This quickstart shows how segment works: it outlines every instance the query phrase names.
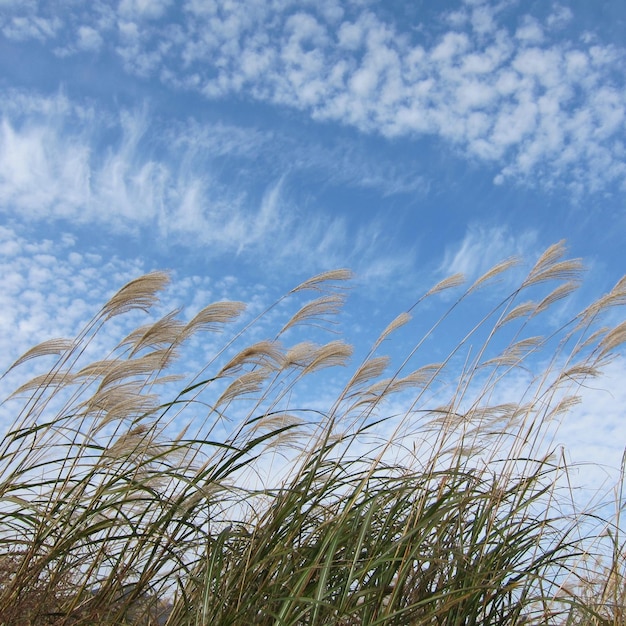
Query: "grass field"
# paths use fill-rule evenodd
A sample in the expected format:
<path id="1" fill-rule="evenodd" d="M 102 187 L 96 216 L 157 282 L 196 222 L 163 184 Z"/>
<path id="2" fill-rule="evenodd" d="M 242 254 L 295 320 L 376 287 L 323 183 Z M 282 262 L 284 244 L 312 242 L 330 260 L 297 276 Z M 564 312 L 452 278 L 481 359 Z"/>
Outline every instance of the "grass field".
<path id="1" fill-rule="evenodd" d="M 334 334 L 329 341 L 317 341 L 342 310 L 351 274 L 339 269 L 307 280 L 259 315 L 246 316 L 242 302 L 214 302 L 185 322 L 178 310 L 155 319 L 153 312 L 169 275 L 152 272 L 125 285 L 74 339 L 52 339 L 28 351 L 11 370 L 42 364 L 41 373 L 19 387 L 5 405 L 16 409 L 0 447 L 0 620 L 1 624 L 344 625 L 626 624 L 626 555 L 618 484 L 614 509 L 585 509 L 571 494 L 564 454 L 550 442 L 556 424 L 575 408 L 580 391 L 617 355 L 626 337 L 626 322 L 615 322 L 626 303 L 626 278 L 584 310 L 538 336 L 536 326 L 576 292 L 582 281 L 582 262 L 566 258 L 562 243 L 549 248 L 510 291 L 474 320 L 474 303 L 496 284 L 498 294 L 519 263 L 507 259 L 470 286 L 454 276 L 437 285 L 387 326 L 364 356 Z M 466 309 L 468 325 L 439 362 L 419 362 L 427 343 L 449 335 L 445 322 Z M 93 361 L 105 329 L 143 310 L 149 319 Z M 189 373 L 178 358 L 192 342 L 205 342 L 209 355 L 199 371 Z M 448 308 L 415 339 L 414 323 L 435 299 Z M 406 358 L 398 364 L 383 355 L 391 337 L 402 337 Z"/>

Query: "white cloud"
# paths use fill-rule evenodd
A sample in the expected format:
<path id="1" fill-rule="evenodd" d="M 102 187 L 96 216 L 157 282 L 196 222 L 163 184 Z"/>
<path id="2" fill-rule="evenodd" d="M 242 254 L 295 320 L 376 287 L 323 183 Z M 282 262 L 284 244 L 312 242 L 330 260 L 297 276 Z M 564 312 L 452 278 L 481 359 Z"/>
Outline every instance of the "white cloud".
<path id="1" fill-rule="evenodd" d="M 589 382 L 578 390 L 582 400 L 564 419 L 558 434 L 558 441 L 564 445 L 567 451 L 569 460 L 576 466 L 573 471 L 573 479 L 576 484 L 591 492 L 597 489 L 605 493 L 617 484 L 623 455 L 626 451 L 626 422 L 624 418 L 624 406 L 626 406 L 626 389 L 622 383 L 626 376 L 626 360 L 622 356 L 603 368 L 602 376 Z"/>
<path id="2" fill-rule="evenodd" d="M 22 128 L 15 128 L 10 121 L 3 119 L 0 130 L 0 202 L 5 207 L 30 212 L 42 218 L 52 205 L 59 216 L 67 216 L 73 214 L 76 207 L 86 201 L 88 192 L 89 168 L 87 163 L 88 147 L 72 138 L 62 140 L 54 128 L 37 125 L 26 125 Z"/>
<path id="3" fill-rule="evenodd" d="M 211 256 L 230 254 L 275 267 L 287 261 L 294 271 L 314 271 L 348 263 L 365 276 L 386 244 L 376 244 L 375 232 L 365 233 L 362 226 L 348 231 L 344 222 L 320 207 L 310 210 L 306 200 L 297 200 L 295 179 L 304 172 L 317 177 L 326 184 L 347 184 L 393 193 L 419 190 L 423 183 L 408 163 L 405 169 L 366 159 L 350 145 L 327 149 L 313 143 L 304 154 L 298 140 L 249 128 L 178 123 L 155 134 L 147 108 L 112 116 L 80 107 L 61 94 L 53 97 L 40 97 L 13 91 L 0 106 L 4 113 L 0 129 L 0 213 L 20 216 L 21 221 L 49 222 L 63 219 L 120 234 L 150 233 L 159 245 L 203 246 Z M 387 267 L 408 262 L 403 253 L 384 254 Z M 224 162 L 228 163 L 235 179 L 224 178 Z M 264 185 L 264 191 L 252 192 L 256 184 Z M 261 179 L 258 164 L 265 163 Z M 242 186 L 237 182 L 254 176 Z"/>
<path id="4" fill-rule="evenodd" d="M 547 19 L 547 24 L 550 28 L 557 29 L 565 27 L 574 17 L 572 11 L 569 7 L 556 3 L 552 6 L 552 11 Z"/>
<path id="5" fill-rule="evenodd" d="M 525 43 L 529 43 L 529 44 L 542 42 L 544 38 L 543 30 L 538 20 L 537 20 L 528 16 L 517 29 L 515 33 L 515 37 Z"/>
<path id="6" fill-rule="evenodd" d="M 102 37 L 97 30 L 89 26 L 80 26 L 77 33 L 78 36 L 77 47 L 82 50 L 89 51 L 98 51 L 102 46 L 103 42 Z"/>
<path id="7" fill-rule="evenodd" d="M 62 25 L 60 18 L 46 18 L 34 16 L 16 16 L 9 20 L 6 20 L 2 26 L 2 32 L 7 38 L 22 41 L 31 39 L 35 39 L 43 42 L 47 39 L 54 38 Z"/>
<path id="8" fill-rule="evenodd" d="M 625 104 L 624 50 L 589 38 L 583 42 L 556 38 L 554 33 L 574 17 L 570 8 L 556 3 L 544 20 L 523 13 L 507 24 L 503 16 L 510 15 L 510 3 L 465 3 L 461 9 L 443 15 L 450 30 L 419 41 L 404 24 L 394 23 L 375 14 L 375 5 L 366 8 L 357 3 L 294 3 L 288 0 L 271 4 L 249 0 L 231 0 L 218 6 L 212 2 L 186 1 L 182 12 L 168 11 L 169 1 L 121 0 L 115 20 L 101 5 L 81 12 L 78 47 L 96 50 L 101 42 L 118 52 L 127 71 L 147 77 L 154 75 L 173 87 L 196 90 L 209 98 L 223 98 L 238 92 L 261 101 L 294 107 L 319 119 L 351 125 L 363 131 L 392 136 L 434 135 L 452 143 L 470 156 L 487 160 L 500 171 L 495 180 L 517 179 L 527 184 L 570 186 L 571 190 L 622 187 L 624 129 L 620 121 Z M 1 24 L 7 36 L 44 38 L 58 35 L 67 16 L 30 5 L 28 9 L 16 10 Z M 583 117 L 588 127 L 583 147 L 574 129 Z M 600 89 L 613 92 L 608 104 L 597 97 Z M 158 20 L 167 17 L 178 20 L 169 24 Z M 492 123 L 474 114 L 488 115 Z"/>
<path id="9" fill-rule="evenodd" d="M 527 258 L 537 247 L 537 233 L 531 230 L 516 234 L 511 233 L 506 227 L 499 226 L 491 227 L 475 224 L 469 226 L 463 240 L 459 243 L 452 244 L 445 249 L 444 257 L 439 270 L 441 275 L 446 276 L 461 273 L 470 281 L 474 280 L 486 272 L 499 262 L 510 257 Z"/>
<path id="10" fill-rule="evenodd" d="M 119 4 L 119 12 L 122 16 L 134 19 L 140 18 L 155 19 L 161 18 L 171 4 L 171 0 L 121 0 Z"/>

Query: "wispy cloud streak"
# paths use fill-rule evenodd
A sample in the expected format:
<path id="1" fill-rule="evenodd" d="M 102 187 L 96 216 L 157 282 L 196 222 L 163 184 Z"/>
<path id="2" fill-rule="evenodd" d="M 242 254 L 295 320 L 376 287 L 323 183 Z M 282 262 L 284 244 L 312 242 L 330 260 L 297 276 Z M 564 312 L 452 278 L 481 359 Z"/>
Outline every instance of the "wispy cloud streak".
<path id="1" fill-rule="evenodd" d="M 567 39 L 565 29 L 573 13 L 558 4 L 543 20 L 524 14 L 511 25 L 506 19 L 506 3 L 465 2 L 455 11 L 440 14 L 440 30 L 426 35 L 409 31 L 378 12 L 376 4 L 328 1 L 316 3 L 284 1 L 262 2 L 236 0 L 226 3 L 185 2 L 181 10 L 169 2 L 146 3 L 126 0 L 115 7 L 101 1 L 68 19 L 55 3 L 9 4 L 0 28 L 6 38 L 47 40 L 64 52 L 97 51 L 105 44 L 116 52 L 128 73 L 157 77 L 171 87 L 199 92 L 212 99 L 235 95 L 299 109 L 315 119 L 337 122 L 389 137 L 430 135 L 444 139 L 467 157 L 489 163 L 499 170 L 495 183 L 511 179 L 544 186 L 567 185 L 576 193 L 623 186 L 626 178 L 624 49 L 598 42 L 591 36 Z"/>

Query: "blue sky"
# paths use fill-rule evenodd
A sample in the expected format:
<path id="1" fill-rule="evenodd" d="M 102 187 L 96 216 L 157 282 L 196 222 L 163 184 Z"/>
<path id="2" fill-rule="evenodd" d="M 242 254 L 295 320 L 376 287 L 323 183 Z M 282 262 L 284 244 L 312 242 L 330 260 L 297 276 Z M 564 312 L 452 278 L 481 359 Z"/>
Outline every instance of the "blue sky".
<path id="1" fill-rule="evenodd" d="M 583 257 L 590 270 L 573 308 L 610 289 L 625 272 L 626 207 L 626 6 L 621 0 L 552 2 L 490 1 L 429 2 L 413 0 L 133 0 L 77 2 L 73 0 L 0 0 L 0 241 L 1 258 L 0 347 L 4 368 L 30 345 L 53 336 L 73 335 L 109 295 L 130 278 L 157 267 L 174 270 L 174 283 L 165 304 L 185 304 L 189 312 L 213 299 L 241 299 L 260 309 L 311 274 L 344 266 L 356 272 L 343 332 L 360 347 L 437 281 L 459 271 L 471 280 L 511 253 L 532 259 L 551 243 L 566 238 L 571 255 Z M 618 465 L 626 440 L 623 412 L 626 365 L 618 360 L 560 433 L 574 458 Z"/>

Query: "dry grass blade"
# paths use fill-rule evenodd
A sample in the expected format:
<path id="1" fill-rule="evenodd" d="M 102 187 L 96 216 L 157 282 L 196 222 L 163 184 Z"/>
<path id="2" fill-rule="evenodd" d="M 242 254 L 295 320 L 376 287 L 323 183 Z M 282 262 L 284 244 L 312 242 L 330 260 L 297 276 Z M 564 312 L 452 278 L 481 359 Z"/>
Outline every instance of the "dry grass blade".
<path id="1" fill-rule="evenodd" d="M 234 301 L 224 301 L 211 304 L 204 308 L 195 315 L 193 319 L 189 321 L 185 328 L 185 336 L 189 336 L 200 330 L 205 331 L 217 332 L 221 331 L 224 324 L 232 322 L 240 316 L 246 308 L 245 303 Z"/>
<path id="2" fill-rule="evenodd" d="M 315 290 L 320 290 L 326 283 L 333 282 L 342 282 L 351 279 L 353 275 L 351 271 L 347 269 L 338 269 L 321 273 L 305 281 L 290 291 L 290 293 L 295 293 L 300 291 L 312 289 Z"/>
<path id="3" fill-rule="evenodd" d="M 169 273 L 159 271 L 152 272 L 133 280 L 128 283 L 113 296 L 103 308 L 101 312 L 105 319 L 109 319 L 114 316 L 136 309 L 147 311 L 158 302 L 158 298 L 156 294 L 161 291 L 168 285 L 170 280 Z"/>
<path id="4" fill-rule="evenodd" d="M 444 279 L 427 291 L 424 297 L 428 297 L 441 292 L 448 289 L 454 288 L 461 285 L 465 282 L 465 276 L 461 273 L 457 273 Z"/>
<path id="5" fill-rule="evenodd" d="M 44 341 L 28 350 L 13 363 L 8 369 L 8 371 L 31 359 L 49 355 L 60 355 L 69 351 L 75 346 L 74 341 L 61 338 L 55 338 Z"/>
<path id="6" fill-rule="evenodd" d="M 516 257 L 512 257 L 495 265 L 475 281 L 469 289 L 468 293 L 476 290 L 485 285 L 486 282 L 499 275 L 507 271 L 511 268 L 520 264 L 520 259 Z"/>
<path id="7" fill-rule="evenodd" d="M 323 296 L 306 304 L 300 308 L 284 326 L 279 333 L 279 335 L 284 333 L 290 328 L 296 325 L 303 324 L 309 324 L 318 322 L 327 321 L 328 317 L 336 315 L 341 309 L 345 301 L 344 296 L 337 294 L 331 294 L 333 295 Z"/>

